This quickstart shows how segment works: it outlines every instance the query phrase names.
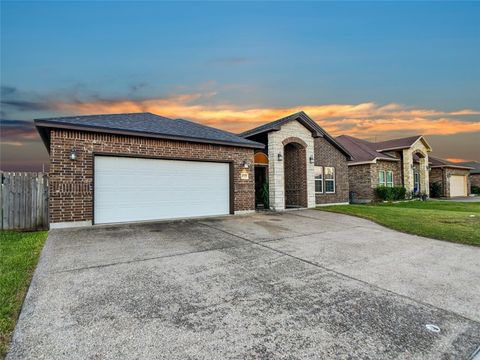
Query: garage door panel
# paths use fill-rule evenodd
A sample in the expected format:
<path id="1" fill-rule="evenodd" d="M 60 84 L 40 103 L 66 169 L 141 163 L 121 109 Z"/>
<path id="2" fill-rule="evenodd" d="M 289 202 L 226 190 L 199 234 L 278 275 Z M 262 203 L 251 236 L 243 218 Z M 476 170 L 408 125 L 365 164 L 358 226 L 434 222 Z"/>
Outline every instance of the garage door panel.
<path id="1" fill-rule="evenodd" d="M 95 223 L 107 223 L 151 220 L 173 218 L 229 214 L 230 210 L 230 194 L 229 163 L 221 163 L 147 159 L 95 156 Z"/>
<path id="2" fill-rule="evenodd" d="M 460 175 L 451 175 L 450 178 L 450 195 L 451 197 L 460 196 L 467 196 L 466 181 L 466 176 Z"/>

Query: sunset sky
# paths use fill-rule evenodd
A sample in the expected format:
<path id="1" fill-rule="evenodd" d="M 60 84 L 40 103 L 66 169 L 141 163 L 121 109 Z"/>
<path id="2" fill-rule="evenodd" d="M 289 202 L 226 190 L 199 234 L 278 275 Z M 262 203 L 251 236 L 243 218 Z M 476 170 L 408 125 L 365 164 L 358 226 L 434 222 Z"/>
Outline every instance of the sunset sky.
<path id="1" fill-rule="evenodd" d="M 425 135 L 437 156 L 450 159 L 480 160 L 480 2 L 401 2 L 239 3 L 89 2 L 2 2 L 1 8 L 1 170 L 38 170 L 48 163 L 48 155 L 32 123 L 32 119 L 52 116 L 147 111 L 172 118 L 183 118 L 235 132 L 239 132 L 302 109 L 334 136 L 346 134 L 374 141 L 419 134 Z"/>

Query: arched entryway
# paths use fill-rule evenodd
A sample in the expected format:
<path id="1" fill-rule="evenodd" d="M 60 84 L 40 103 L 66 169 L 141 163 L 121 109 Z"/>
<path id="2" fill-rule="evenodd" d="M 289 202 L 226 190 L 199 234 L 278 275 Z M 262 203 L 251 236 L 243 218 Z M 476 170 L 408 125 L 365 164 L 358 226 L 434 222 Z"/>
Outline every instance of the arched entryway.
<path id="1" fill-rule="evenodd" d="M 306 144 L 298 138 L 298 140 L 284 143 L 284 180 L 285 202 L 285 208 L 308 207 L 307 190 L 307 178 L 306 173 L 307 169 L 306 148 Z"/>
<path id="2" fill-rule="evenodd" d="M 415 150 L 412 155 L 413 169 L 413 193 L 418 195 L 419 194 L 424 194 L 428 193 L 429 188 L 428 179 L 428 159 L 427 154 L 420 150 Z"/>

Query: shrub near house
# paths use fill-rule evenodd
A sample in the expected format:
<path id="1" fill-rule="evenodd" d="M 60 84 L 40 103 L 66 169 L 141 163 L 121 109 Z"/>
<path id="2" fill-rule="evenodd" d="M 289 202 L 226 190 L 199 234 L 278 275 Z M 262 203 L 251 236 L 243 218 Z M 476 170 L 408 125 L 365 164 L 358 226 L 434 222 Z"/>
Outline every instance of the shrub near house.
<path id="1" fill-rule="evenodd" d="M 378 186 L 375 190 L 375 198 L 381 201 L 391 201 L 404 200 L 406 195 L 406 190 L 404 187 L 398 186 L 392 187 L 382 186 Z"/>

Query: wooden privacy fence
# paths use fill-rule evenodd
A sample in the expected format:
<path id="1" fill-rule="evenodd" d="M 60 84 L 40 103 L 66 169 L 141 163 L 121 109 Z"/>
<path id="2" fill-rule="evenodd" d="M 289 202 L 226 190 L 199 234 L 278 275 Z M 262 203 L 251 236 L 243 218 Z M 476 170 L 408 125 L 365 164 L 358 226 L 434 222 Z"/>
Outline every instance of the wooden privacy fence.
<path id="1" fill-rule="evenodd" d="M 1 230 L 29 230 L 48 229 L 48 174 L 40 172 L 1 172 L 0 208 L 1 226 Z"/>

